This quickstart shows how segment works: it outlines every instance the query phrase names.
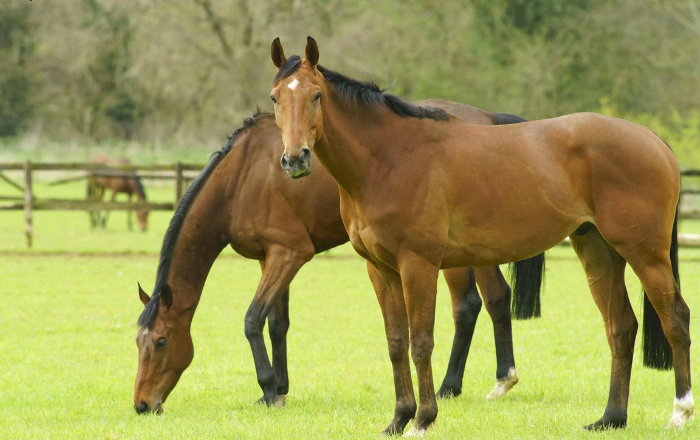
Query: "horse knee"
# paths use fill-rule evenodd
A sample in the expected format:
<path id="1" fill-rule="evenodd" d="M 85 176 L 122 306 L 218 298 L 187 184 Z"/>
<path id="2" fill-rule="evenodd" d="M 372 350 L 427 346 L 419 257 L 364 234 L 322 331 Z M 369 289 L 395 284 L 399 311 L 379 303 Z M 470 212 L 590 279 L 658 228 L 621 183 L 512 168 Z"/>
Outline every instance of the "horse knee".
<path id="1" fill-rule="evenodd" d="M 419 364 L 430 360 L 434 346 L 433 337 L 425 333 L 420 333 L 411 336 L 411 352 L 414 363 Z"/>
<path id="2" fill-rule="evenodd" d="M 245 335 L 248 340 L 262 335 L 263 322 L 251 311 L 248 311 L 245 317 L 245 325 L 244 329 Z"/>
<path id="3" fill-rule="evenodd" d="M 396 363 L 404 360 L 406 354 L 408 350 L 408 343 L 403 337 L 399 336 L 387 336 L 389 352 L 390 359 L 392 363 Z"/>

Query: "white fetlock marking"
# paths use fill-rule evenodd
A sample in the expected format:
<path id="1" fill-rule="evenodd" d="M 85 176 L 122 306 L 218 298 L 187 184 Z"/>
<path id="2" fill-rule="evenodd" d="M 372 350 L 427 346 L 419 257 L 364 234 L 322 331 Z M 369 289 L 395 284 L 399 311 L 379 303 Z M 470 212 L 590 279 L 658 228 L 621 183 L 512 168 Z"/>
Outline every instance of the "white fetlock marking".
<path id="1" fill-rule="evenodd" d="M 412 437 L 423 438 L 426 430 L 424 429 L 417 428 L 414 424 L 410 429 L 409 431 L 404 434 L 403 433 L 403 437 Z"/>
<path id="2" fill-rule="evenodd" d="M 681 399 L 674 398 L 674 406 L 672 416 L 666 428 L 682 428 L 688 420 L 692 420 L 694 411 L 694 400 L 690 389 Z"/>
<path id="3" fill-rule="evenodd" d="M 497 381 L 492 391 L 487 395 L 486 399 L 491 400 L 499 398 L 505 396 L 511 388 L 512 389 L 519 381 L 515 367 L 511 367 L 506 378 L 501 380 Z"/>
<path id="4" fill-rule="evenodd" d="M 299 83 L 300 82 L 296 79 L 292 79 L 294 80 L 292 81 L 288 84 L 288 88 L 292 90 L 296 90 L 295 89 Z"/>

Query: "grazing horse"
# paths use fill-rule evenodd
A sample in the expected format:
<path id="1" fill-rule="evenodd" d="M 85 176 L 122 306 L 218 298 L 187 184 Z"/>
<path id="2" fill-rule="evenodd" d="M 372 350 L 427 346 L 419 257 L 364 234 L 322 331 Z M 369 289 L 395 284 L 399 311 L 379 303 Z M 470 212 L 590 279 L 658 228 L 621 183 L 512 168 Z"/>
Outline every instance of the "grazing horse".
<path id="1" fill-rule="evenodd" d="M 603 318 L 612 355 L 612 369 L 608 403 L 601 419 L 586 428 L 601 429 L 626 426 L 631 369 L 637 325 L 624 282 L 624 269 L 628 263 L 640 279 L 650 304 L 645 311 L 645 362 L 660 369 L 672 362 L 676 382 L 675 397 L 670 426 L 681 427 L 693 414 L 694 405 L 691 391 L 689 310 L 679 291 L 676 227 L 680 185 L 679 163 L 665 142 L 648 129 L 628 121 L 589 113 L 498 127 L 471 125 L 437 108 L 414 105 L 381 91 L 375 84 L 356 81 L 318 65 L 319 53 L 316 41 L 308 37 L 305 60 L 296 55 L 287 59 L 278 38 L 272 43 L 271 56 L 277 71 L 270 94 L 285 148 L 280 163 L 293 179 L 311 174 L 311 151 L 339 185 L 342 217 L 354 249 L 364 257 L 383 313 L 396 391 L 395 417 L 384 432 L 397 435 L 415 417 L 409 435 L 421 436 L 437 417 L 431 362 L 438 270 L 453 267 L 490 266 L 531 257 L 559 243 L 568 235 L 586 273 L 590 289 Z M 409 345 L 417 373 L 420 400 L 416 408 L 408 353 Z M 673 352 L 666 351 L 664 336 Z"/>
<path id="2" fill-rule="evenodd" d="M 147 199 L 144 187 L 139 176 L 134 172 L 133 177 L 113 176 L 101 175 L 97 173 L 88 175 L 88 198 L 92 200 L 102 200 L 107 189 L 111 190 L 111 194 L 110 201 L 114 201 L 117 193 L 125 193 L 131 202 L 132 195 L 136 195 L 138 201 L 146 201 Z M 130 161 L 126 159 L 114 159 L 103 156 L 94 157 L 91 163 L 104 165 L 106 170 L 111 170 L 110 166 L 119 165 L 130 165 Z M 141 231 L 146 231 L 148 226 L 148 211 L 136 211 L 137 217 Z M 101 220 L 98 212 L 93 214 L 91 220 L 93 226 L 105 226 L 109 214 L 109 210 Z M 127 211 L 127 221 L 128 229 L 132 231 L 132 224 L 131 211 Z"/>
<path id="3" fill-rule="evenodd" d="M 288 391 L 286 336 L 289 325 L 289 285 L 299 269 L 316 254 L 347 242 L 348 236 L 341 219 L 338 186 L 322 168 L 307 180 L 291 183 L 272 160 L 282 154 L 284 147 L 272 113 L 254 115 L 229 137 L 229 142 L 212 159 L 184 195 L 165 235 L 153 294 L 151 298 L 139 287 L 139 295 L 145 307 L 138 321 L 141 326 L 136 339 L 139 351 L 139 363 L 134 395 L 134 405 L 137 412 L 158 411 L 193 358 L 193 345 L 189 329 L 209 270 L 221 250 L 227 245 L 243 256 L 260 261 L 263 274 L 245 320 L 245 332 L 251 346 L 259 384 L 263 391 L 262 401 L 269 405 L 282 406 Z M 493 320 L 497 360 L 496 384 L 487 398 L 503 396 L 517 381 L 513 352 L 509 307 L 511 292 L 497 267 L 473 269 L 456 268 L 444 271 L 452 298 L 455 337 L 447 373 L 440 392 L 442 396 L 460 395 L 466 359 L 476 320 L 482 305 L 475 283 L 487 294 L 486 308 Z M 432 105 L 449 106 L 457 115 L 480 124 L 515 123 L 523 120 L 511 115 L 487 113 L 471 107 L 434 99 Z M 523 308 L 533 313 L 539 302 L 539 286 L 534 286 L 536 291 L 516 287 L 529 279 L 521 275 L 516 281 L 513 295 L 524 297 Z M 535 266 L 531 279 L 541 280 L 542 258 L 524 263 L 530 265 L 525 272 L 518 268 L 518 274 L 526 274 Z M 267 354 L 262 332 L 266 316 L 268 320 L 272 351 L 272 366 Z"/>

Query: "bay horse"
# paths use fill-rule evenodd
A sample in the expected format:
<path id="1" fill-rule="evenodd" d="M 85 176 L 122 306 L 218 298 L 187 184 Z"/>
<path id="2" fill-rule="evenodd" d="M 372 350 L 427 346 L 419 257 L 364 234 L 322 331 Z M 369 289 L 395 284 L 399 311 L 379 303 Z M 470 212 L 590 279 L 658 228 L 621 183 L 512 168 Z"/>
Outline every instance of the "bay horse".
<path id="1" fill-rule="evenodd" d="M 659 369 L 673 363 L 676 385 L 673 412 L 668 426 L 681 427 L 693 415 L 694 405 L 691 391 L 689 310 L 680 293 L 676 234 L 680 185 L 679 163 L 666 143 L 648 129 L 628 121 L 590 113 L 504 126 L 477 126 L 461 120 L 438 108 L 414 105 L 383 92 L 376 84 L 357 81 L 319 65 L 319 50 L 314 38 L 308 37 L 304 60 L 296 55 L 287 59 L 279 39 L 273 41 L 270 54 L 277 71 L 270 94 L 285 148 L 280 165 L 294 179 L 311 174 L 311 151 L 339 185 L 342 217 L 354 249 L 367 260 L 368 271 L 382 309 L 395 382 L 396 402 L 394 417 L 384 433 L 400 434 L 411 419 L 416 419 L 407 436 L 422 436 L 438 415 L 431 364 L 438 270 L 454 267 L 491 266 L 531 257 L 557 244 L 568 236 L 585 270 L 590 290 L 603 318 L 612 355 L 609 399 L 602 418 L 586 427 L 593 430 L 626 426 L 631 370 L 637 323 L 624 282 L 624 269 L 628 263 L 640 279 L 649 304 L 645 311 L 645 363 Z M 415 401 L 408 355 L 409 344 L 418 379 L 419 407 Z"/>
<path id="2" fill-rule="evenodd" d="M 147 201 L 146 193 L 140 177 L 134 171 L 133 176 L 126 177 L 122 176 L 107 176 L 94 173 L 88 175 L 88 187 L 87 194 L 89 200 L 102 200 L 107 189 L 111 191 L 110 201 L 114 202 L 117 194 L 122 193 L 126 194 L 130 202 L 134 194 L 139 201 Z M 115 159 L 104 156 L 96 156 L 91 162 L 95 164 L 103 164 L 107 170 L 119 170 L 110 167 L 116 165 L 129 165 L 132 163 L 127 159 Z M 91 218 L 92 226 L 98 226 L 105 227 L 109 214 L 108 210 L 101 219 L 99 212 L 91 213 Z M 148 224 L 148 215 L 149 211 L 144 210 L 136 211 L 136 215 L 142 232 L 147 230 Z M 132 222 L 131 211 L 127 211 L 127 225 L 129 230 L 132 230 Z"/>
<path id="3" fill-rule="evenodd" d="M 150 298 L 139 286 L 139 293 L 144 309 L 138 321 L 140 327 L 136 340 L 139 351 L 139 362 L 134 395 L 134 406 L 137 412 L 159 411 L 193 357 L 193 344 L 190 333 L 190 327 L 208 272 L 221 250 L 228 245 L 244 257 L 259 260 L 263 274 L 245 320 L 245 332 L 252 350 L 258 382 L 263 392 L 262 402 L 276 406 L 284 404 L 288 388 L 286 337 L 289 326 L 289 286 L 299 269 L 316 254 L 347 242 L 349 238 L 341 220 L 338 186 L 322 168 L 307 180 L 290 183 L 289 178 L 271 161 L 285 150 L 272 113 L 254 115 L 230 136 L 228 143 L 216 153 L 185 194 L 172 219 L 163 241 L 154 292 Z M 473 269 L 456 268 L 443 271 L 451 293 L 455 331 L 451 356 L 440 394 L 445 397 L 460 395 L 466 360 L 477 317 L 482 305 L 475 283 L 485 292 L 490 291 L 485 306 L 493 321 L 497 356 L 496 385 L 486 398 L 503 396 L 518 380 L 514 362 L 509 308 L 511 292 L 498 267 Z M 539 314 L 539 288 L 544 260 L 539 256 L 534 260 L 517 263 L 513 297 L 520 297 L 521 318 Z M 490 113 L 449 101 L 431 100 L 432 105 L 448 107 L 459 116 L 478 124 L 500 124 L 524 121 L 513 115 Z M 269 360 L 262 333 L 266 316 L 272 345 L 272 366 Z"/>

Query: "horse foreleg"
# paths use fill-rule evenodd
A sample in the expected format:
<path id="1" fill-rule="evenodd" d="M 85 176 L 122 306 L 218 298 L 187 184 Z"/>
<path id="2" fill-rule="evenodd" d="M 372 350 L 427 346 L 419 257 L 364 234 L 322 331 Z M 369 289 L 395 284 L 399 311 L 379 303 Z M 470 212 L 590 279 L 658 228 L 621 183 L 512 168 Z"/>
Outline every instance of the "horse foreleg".
<path id="1" fill-rule="evenodd" d="M 442 271 L 449 288 L 452 302 L 452 311 L 455 328 L 452 348 L 446 373 L 441 387 L 437 394 L 437 398 L 446 398 L 460 396 L 465 366 L 477 319 L 482 306 L 482 302 L 477 289 L 473 271 L 469 268 L 455 268 Z"/>
<path id="2" fill-rule="evenodd" d="M 127 226 L 129 231 L 133 231 L 133 226 L 132 221 L 133 211 L 129 208 L 126 213 L 127 217 Z M 132 198 L 132 194 L 128 192 L 128 202 L 131 202 Z"/>
<path id="3" fill-rule="evenodd" d="M 387 435 L 394 435 L 401 434 L 409 421 L 415 417 L 417 407 L 413 389 L 408 351 L 409 345 L 409 327 L 401 280 L 398 274 L 389 268 L 380 268 L 367 260 L 367 270 L 375 291 L 382 313 L 389 352 L 389 356 L 392 363 L 394 379 L 396 401 L 394 418 L 383 433 Z"/>
<path id="4" fill-rule="evenodd" d="M 519 382 L 514 360 L 512 335 L 511 312 L 510 308 L 511 300 L 511 290 L 497 265 L 492 267 L 483 267 L 474 269 L 476 280 L 485 302 L 486 309 L 490 316 L 493 324 L 497 363 L 496 383 L 491 392 L 487 395 L 487 399 L 495 399 L 503 396 Z"/>
<path id="5" fill-rule="evenodd" d="M 111 210 L 105 210 L 105 212 L 102 219 L 102 227 L 106 229 L 107 221 L 111 212 Z M 110 202 L 114 202 L 116 197 L 117 192 L 114 190 L 112 190 L 110 198 Z"/>
<path id="6" fill-rule="evenodd" d="M 314 254 L 312 244 L 309 251 L 303 252 L 278 246 L 273 246 L 267 250 L 263 274 L 254 298 L 245 316 L 245 334 L 250 344 L 255 364 L 258 382 L 264 394 L 261 401 L 268 405 L 279 407 L 284 404 L 284 396 L 278 396 L 278 381 L 268 356 L 262 332 L 266 318 L 279 299 L 288 289 L 290 283 L 298 271 Z"/>
<path id="7" fill-rule="evenodd" d="M 282 294 L 278 301 L 275 303 L 268 316 L 269 332 L 272 348 L 272 364 L 275 375 L 277 379 L 277 394 L 283 396 L 288 393 L 289 385 L 287 365 L 287 348 L 286 337 L 290 325 L 289 314 L 289 287 Z"/>
<path id="8" fill-rule="evenodd" d="M 417 373 L 419 392 L 419 404 L 415 422 L 411 429 L 406 435 L 422 437 L 429 426 L 435 421 L 438 411 L 434 388 L 431 360 L 434 343 L 434 333 L 435 308 L 439 267 L 415 253 L 409 251 L 398 258 L 405 303 L 409 321 L 411 352 L 411 356 Z"/>

